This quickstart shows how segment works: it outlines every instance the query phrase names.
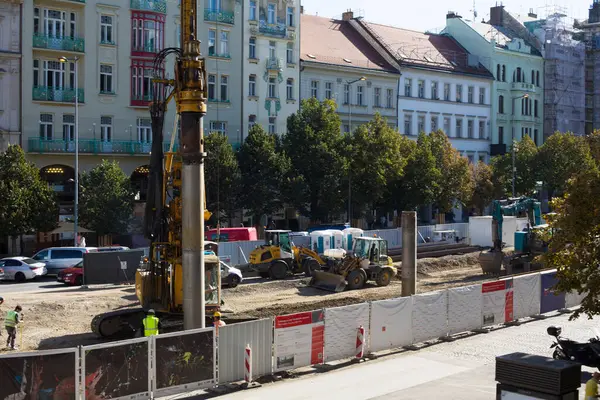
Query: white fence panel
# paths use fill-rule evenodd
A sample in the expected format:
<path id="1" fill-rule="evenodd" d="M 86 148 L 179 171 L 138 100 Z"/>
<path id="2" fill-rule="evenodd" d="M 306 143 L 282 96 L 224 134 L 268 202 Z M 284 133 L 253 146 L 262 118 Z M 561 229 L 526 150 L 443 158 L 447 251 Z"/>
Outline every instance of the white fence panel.
<path id="1" fill-rule="evenodd" d="M 434 226 L 435 231 L 436 230 L 455 230 L 456 232 L 457 237 L 462 238 L 469 238 L 469 224 L 467 223 L 452 223 L 450 224 L 439 224 Z"/>
<path id="2" fill-rule="evenodd" d="M 532 274 L 515 277 L 513 279 L 513 316 L 515 320 L 540 314 L 540 307 L 541 277 L 539 273 L 535 274 Z"/>
<path id="3" fill-rule="evenodd" d="M 244 379 L 244 362 L 246 345 L 249 345 L 252 351 L 252 372 L 254 377 L 257 377 L 272 374 L 272 354 L 273 332 L 273 321 L 270 319 L 264 319 L 227 325 L 219 328 L 218 333 L 218 355 L 219 383 L 235 382 Z"/>
<path id="4" fill-rule="evenodd" d="M 575 292 L 570 292 L 566 293 L 565 298 L 566 307 L 569 308 L 575 307 L 580 305 L 583 299 L 587 294 L 587 293 L 578 294 L 577 291 L 573 291 Z"/>
<path id="5" fill-rule="evenodd" d="M 408 297 L 376 301 L 371 303 L 370 336 L 370 351 L 378 351 L 405 346 L 412 344 L 412 299 Z"/>
<path id="6" fill-rule="evenodd" d="M 324 357 L 324 362 L 328 362 L 353 357 L 355 354 L 358 329 L 361 325 L 365 329 L 364 338 L 368 338 L 369 332 L 370 306 L 368 302 L 347 306 L 325 309 L 325 334 Z"/>
<path id="7" fill-rule="evenodd" d="M 412 296 L 413 302 L 412 322 L 413 334 L 413 341 L 417 343 L 446 336 L 448 332 L 447 315 L 448 309 L 447 305 L 448 301 L 447 291 L 440 291 Z"/>
<path id="8" fill-rule="evenodd" d="M 401 247 L 402 243 L 401 236 L 401 231 L 400 227 L 395 229 L 390 229 L 374 230 L 364 231 L 364 236 L 371 237 L 375 235 L 379 237 L 388 241 L 388 248 L 394 248 Z"/>
<path id="9" fill-rule="evenodd" d="M 435 226 L 431 225 L 426 225 L 424 226 L 418 226 L 417 229 L 418 230 L 417 237 L 417 243 L 423 243 L 423 241 L 427 238 L 431 238 L 433 237 L 433 233 L 435 229 Z"/>
<path id="10" fill-rule="evenodd" d="M 472 285 L 470 286 L 448 289 L 448 329 L 450 334 L 455 334 L 481 328 L 482 296 L 482 285 Z"/>
<path id="11" fill-rule="evenodd" d="M 256 241 L 249 241 L 227 242 L 219 242 L 219 256 L 223 259 L 227 258 L 229 259 L 228 263 L 232 266 L 248 263 L 246 261 L 249 257 L 250 252 L 260 245 L 264 244 L 264 240 L 258 240 Z M 242 256 L 242 252 L 244 254 L 246 259 Z"/>

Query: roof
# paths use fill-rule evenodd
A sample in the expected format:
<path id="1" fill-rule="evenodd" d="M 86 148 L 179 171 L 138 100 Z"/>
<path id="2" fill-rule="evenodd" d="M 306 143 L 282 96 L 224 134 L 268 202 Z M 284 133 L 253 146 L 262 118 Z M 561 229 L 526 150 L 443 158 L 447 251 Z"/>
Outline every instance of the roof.
<path id="1" fill-rule="evenodd" d="M 463 73 L 488 77 L 492 77 L 491 73 L 476 60 L 476 66 L 469 66 L 469 53 L 455 40 L 451 36 L 420 32 L 372 23 L 359 19 L 359 23 L 377 40 L 403 65 L 409 65 L 431 69 L 446 70 L 452 72 Z M 471 61 L 477 59 L 471 56 Z"/>
<path id="2" fill-rule="evenodd" d="M 301 32 L 300 59 L 304 61 L 349 67 L 363 68 L 398 73 L 395 69 L 385 61 L 369 43 L 345 21 L 310 15 L 301 14 Z"/>
<path id="3" fill-rule="evenodd" d="M 541 55 L 539 51 L 534 47 L 536 46 L 527 39 L 529 38 L 524 38 L 518 33 L 507 27 L 479 22 L 465 22 L 479 34 L 489 42 L 494 40 L 496 44 L 496 47 L 506 49 L 509 43 L 515 38 L 521 38 L 527 45 L 531 47 L 532 55 Z M 532 23 L 528 22 L 529 26 Z"/>

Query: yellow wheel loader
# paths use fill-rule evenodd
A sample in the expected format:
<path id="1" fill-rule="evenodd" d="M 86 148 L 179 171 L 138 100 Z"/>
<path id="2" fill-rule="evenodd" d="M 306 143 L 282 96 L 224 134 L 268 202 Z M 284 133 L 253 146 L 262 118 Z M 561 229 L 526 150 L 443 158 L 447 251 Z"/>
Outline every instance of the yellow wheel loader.
<path id="1" fill-rule="evenodd" d="M 319 270 L 327 264 L 317 253 L 307 248 L 294 246 L 290 239 L 289 235 L 290 231 L 284 230 L 267 230 L 265 233 L 265 244 L 258 247 L 250 253 L 249 262 L 247 265 L 239 266 L 241 270 L 258 272 L 261 277 L 266 278 L 268 277 L 275 280 L 283 279 L 289 275 L 303 272 L 308 276 L 312 276 L 312 271 Z"/>
<path id="2" fill-rule="evenodd" d="M 388 255 L 388 245 L 387 241 L 380 238 L 372 237 L 358 237 L 354 239 L 353 250 L 340 261 L 336 262 L 330 267 L 328 271 L 314 271 L 309 285 L 321 289 L 336 292 L 340 292 L 346 289 L 361 289 L 367 281 L 373 281 L 379 286 L 387 286 L 397 274 L 397 268 L 394 267 L 392 259 Z"/>

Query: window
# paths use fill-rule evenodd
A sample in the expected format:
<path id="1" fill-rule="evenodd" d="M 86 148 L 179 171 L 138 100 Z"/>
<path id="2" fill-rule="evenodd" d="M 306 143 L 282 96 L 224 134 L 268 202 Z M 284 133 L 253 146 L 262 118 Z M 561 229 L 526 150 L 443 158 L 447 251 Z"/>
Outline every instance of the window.
<path id="1" fill-rule="evenodd" d="M 248 95 L 251 96 L 256 96 L 256 75 L 250 75 L 249 78 L 249 91 Z"/>
<path id="2" fill-rule="evenodd" d="M 506 82 L 506 66 L 504 65 L 502 65 L 502 82 Z"/>
<path id="3" fill-rule="evenodd" d="M 276 78 L 272 77 L 270 77 L 268 83 L 268 97 L 271 98 L 275 98 L 277 97 L 276 92 Z"/>
<path id="4" fill-rule="evenodd" d="M 405 79 L 405 97 L 411 97 L 412 91 L 412 80 L 410 79 Z"/>
<path id="5" fill-rule="evenodd" d="M 137 130 L 138 142 L 143 143 L 148 143 L 148 144 L 152 143 L 152 138 L 151 119 L 147 118 L 137 118 Z"/>
<path id="6" fill-rule="evenodd" d="M 328 99 L 332 99 L 333 95 L 333 89 L 332 91 L 333 83 L 331 82 L 325 82 L 325 98 Z"/>
<path id="7" fill-rule="evenodd" d="M 534 100 L 534 116 L 537 117 L 539 116 L 538 111 L 538 100 Z"/>
<path id="8" fill-rule="evenodd" d="M 39 61 L 40 60 L 34 59 L 33 62 L 33 85 L 34 87 L 41 86 L 40 78 Z"/>
<path id="9" fill-rule="evenodd" d="M 69 87 L 73 89 L 74 87 L 75 89 L 75 64 L 73 63 L 69 63 Z"/>
<path id="10" fill-rule="evenodd" d="M 256 59 L 256 39 L 255 37 L 251 37 L 249 40 L 249 58 L 252 59 Z"/>
<path id="11" fill-rule="evenodd" d="M 431 116 L 430 125 L 431 123 L 431 131 L 437 131 L 438 129 L 438 116 Z"/>
<path id="12" fill-rule="evenodd" d="M 485 155 L 479 155 L 479 162 L 483 163 L 487 162 L 485 161 L 486 159 Z"/>
<path id="13" fill-rule="evenodd" d="M 273 3 L 269 3 L 268 6 L 267 23 L 270 24 L 275 24 L 276 20 L 276 5 Z"/>
<path id="14" fill-rule="evenodd" d="M 176 47 L 180 48 L 181 46 L 181 26 L 178 22 L 176 25 Z"/>
<path id="15" fill-rule="evenodd" d="M 418 130 L 417 134 L 423 132 L 425 132 L 425 116 L 423 115 L 419 115 L 418 118 Z"/>
<path id="16" fill-rule="evenodd" d="M 498 126 L 498 143 L 500 144 L 504 144 L 504 127 L 500 126 L 499 128 Z"/>
<path id="17" fill-rule="evenodd" d="M 100 93 L 114 93 L 113 86 L 113 77 L 112 73 L 114 68 L 110 65 L 100 64 Z"/>
<path id="18" fill-rule="evenodd" d="M 256 115 L 249 115 L 248 120 L 248 129 L 251 130 L 252 128 L 256 123 Z"/>
<path id="19" fill-rule="evenodd" d="M 536 86 L 540 87 L 540 73 L 538 70 L 536 73 Z"/>
<path id="20" fill-rule="evenodd" d="M 209 126 L 209 132 L 213 132 L 218 133 L 224 135 L 226 135 L 227 131 L 227 122 L 221 121 L 210 121 Z"/>
<path id="21" fill-rule="evenodd" d="M 451 132 L 451 119 L 448 117 L 444 117 L 444 127 L 443 129 L 446 135 L 449 136 L 450 136 Z"/>
<path id="22" fill-rule="evenodd" d="M 501 81 L 501 66 L 499 63 L 497 66 L 496 76 L 496 80 Z"/>
<path id="23" fill-rule="evenodd" d="M 45 86 L 55 88 L 64 88 L 65 70 L 65 64 L 58 61 L 43 61 L 44 69 L 44 75 L 45 81 L 44 80 Z"/>
<path id="24" fill-rule="evenodd" d="M 286 84 L 286 97 L 289 101 L 294 99 L 294 81 L 292 78 L 288 78 Z M 327 85 L 331 85 L 330 81 L 326 84 L 326 97 L 327 95 Z M 329 89 L 329 94 L 331 91 L 331 89 Z"/>
<path id="25" fill-rule="evenodd" d="M 215 101 L 217 100 L 216 89 L 216 75 L 212 74 L 208 74 L 208 100 L 211 101 Z"/>
<path id="26" fill-rule="evenodd" d="M 292 27 L 294 27 L 295 26 L 294 21 L 294 7 L 287 7 L 287 11 L 286 16 L 287 26 Z"/>
<path id="27" fill-rule="evenodd" d="M 208 55 L 211 56 L 215 56 L 216 54 L 216 30 L 212 29 L 209 29 L 208 34 Z"/>
<path id="28" fill-rule="evenodd" d="M 481 88 L 483 87 L 479 88 L 479 104 L 485 104 L 485 94 L 486 96 L 485 88 Z"/>
<path id="29" fill-rule="evenodd" d="M 446 83 L 444 85 L 444 100 L 446 101 L 450 101 L 450 84 Z"/>
<path id="30" fill-rule="evenodd" d="M 425 83 L 423 80 L 419 80 L 418 83 L 418 97 L 420 98 L 424 98 L 425 96 Z"/>
<path id="31" fill-rule="evenodd" d="M 294 59 L 294 43 L 292 42 L 288 42 L 287 45 L 286 56 L 288 65 L 289 64 L 295 64 Z"/>
<path id="32" fill-rule="evenodd" d="M 462 85 L 456 85 L 456 102 L 462 102 Z"/>
<path id="33" fill-rule="evenodd" d="M 48 114 L 42 113 L 44 114 L 40 114 L 40 119 L 39 123 L 40 129 L 40 138 L 43 140 L 53 140 L 53 114 Z"/>
<path id="34" fill-rule="evenodd" d="M 257 8 L 257 3 L 255 0 L 251 0 L 250 2 L 249 11 L 249 20 L 255 21 L 257 18 L 257 12 L 256 14 Z"/>
<path id="35" fill-rule="evenodd" d="M 484 139 L 486 138 L 485 131 L 485 127 L 486 121 L 480 120 L 479 123 L 479 138 Z"/>
<path id="36" fill-rule="evenodd" d="M 538 145 L 538 129 L 534 129 L 534 136 L 533 140 L 536 145 Z"/>
<path id="37" fill-rule="evenodd" d="M 100 20 L 101 24 L 100 25 L 100 42 L 103 44 L 114 44 L 113 39 L 113 25 L 112 16 L 105 15 L 101 15 Z"/>
<path id="38" fill-rule="evenodd" d="M 462 119 L 457 117 L 456 122 L 456 128 L 455 137 L 462 137 Z"/>
<path id="39" fill-rule="evenodd" d="M 140 13 L 138 18 L 132 19 L 132 38 L 133 50 L 139 52 L 145 52 L 158 53 L 164 46 L 164 17 L 159 17 L 153 14 L 146 14 Z"/>
<path id="40" fill-rule="evenodd" d="M 386 97 L 386 107 L 392 109 L 390 108 L 394 108 L 393 97 L 394 99 L 394 93 L 393 89 L 387 89 L 386 92 L 387 92 Z"/>
<path id="41" fill-rule="evenodd" d="M 468 138 L 474 138 L 474 121 L 472 120 L 468 120 L 467 122 Z"/>
<path id="42" fill-rule="evenodd" d="M 405 115 L 404 118 L 404 133 L 407 135 L 411 135 L 412 119 L 412 115 Z"/>
<path id="43" fill-rule="evenodd" d="M 381 107 L 381 88 L 376 87 L 375 89 L 374 87 L 374 107 Z"/>
<path id="44" fill-rule="evenodd" d="M 364 86 L 357 86 L 357 100 L 356 104 L 359 106 L 364 106 L 363 97 Z"/>
<path id="45" fill-rule="evenodd" d="M 347 105 L 348 104 L 350 103 L 350 97 L 351 93 L 350 92 L 350 86 L 349 84 L 345 84 L 344 87 L 344 97 L 343 104 Z"/>
<path id="46" fill-rule="evenodd" d="M 468 89 L 468 103 L 472 104 L 473 102 L 474 104 L 474 88 L 473 86 L 469 86 Z"/>
<path id="47" fill-rule="evenodd" d="M 82 251 L 80 250 L 66 250 L 62 249 L 60 250 L 56 249 L 51 251 L 51 258 L 54 259 L 81 259 L 83 255 Z"/>
<path id="48" fill-rule="evenodd" d="M 468 155 L 468 160 L 470 164 L 473 164 L 474 160 L 474 156 L 472 155 Z"/>
<path id="49" fill-rule="evenodd" d="M 269 117 L 268 129 L 268 133 L 273 134 L 277 133 L 276 132 L 276 118 L 274 117 Z"/>
<path id="50" fill-rule="evenodd" d="M 516 72 L 516 82 L 522 82 L 522 81 L 524 77 L 522 75 L 522 71 L 520 67 L 517 67 Z"/>
<path id="51" fill-rule="evenodd" d="M 504 96 L 502 95 L 500 95 L 498 99 L 498 109 L 500 114 L 504 114 Z"/>
<path id="52" fill-rule="evenodd" d="M 350 133 L 350 128 L 348 124 L 344 124 L 343 127 L 343 131 L 346 133 Z"/>
<path id="53" fill-rule="evenodd" d="M 220 53 L 219 55 L 223 57 L 229 57 L 229 49 L 228 45 L 229 41 L 229 32 L 227 31 L 221 31 L 220 42 Z"/>
<path id="54" fill-rule="evenodd" d="M 431 98 L 435 100 L 439 99 L 438 90 L 438 82 L 434 81 L 432 82 L 431 83 Z"/>
<path id="55" fill-rule="evenodd" d="M 276 56 L 276 42 L 274 41 L 269 41 L 269 57 L 271 58 L 275 58 Z"/>
<path id="56" fill-rule="evenodd" d="M 100 130 L 101 136 L 101 141 L 104 142 L 110 142 L 112 139 L 112 117 L 108 116 L 101 116 L 100 120 L 101 120 Z"/>
<path id="57" fill-rule="evenodd" d="M 63 115 L 63 140 L 66 141 L 74 141 L 75 135 L 75 119 L 74 115 L 65 115 L 67 114 Z"/>
<path id="58" fill-rule="evenodd" d="M 313 80 L 311 82 L 311 97 L 318 98 L 319 81 Z"/>
<path id="59" fill-rule="evenodd" d="M 228 94 L 228 76 L 223 75 L 222 77 L 221 75 L 220 86 L 220 101 L 223 102 L 227 102 L 229 101 Z"/>

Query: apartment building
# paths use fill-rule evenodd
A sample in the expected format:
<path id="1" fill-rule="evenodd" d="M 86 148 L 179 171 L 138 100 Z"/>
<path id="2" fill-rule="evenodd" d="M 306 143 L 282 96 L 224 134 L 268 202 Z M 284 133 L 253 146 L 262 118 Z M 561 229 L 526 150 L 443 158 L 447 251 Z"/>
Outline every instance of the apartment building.
<path id="1" fill-rule="evenodd" d="M 374 114 L 378 112 L 387 119 L 389 125 L 397 129 L 397 92 L 400 75 L 397 70 L 381 57 L 362 36 L 351 27 L 348 21 L 339 20 L 303 14 L 301 18 L 301 47 L 302 53 L 300 57 L 302 70 L 301 74 L 300 97 L 304 99 L 314 97 L 319 100 L 332 99 L 336 101 L 342 124 L 343 131 L 348 132 L 371 120 Z M 290 88 L 286 93 L 286 99 L 293 99 L 295 94 Z"/>
<path id="2" fill-rule="evenodd" d="M 540 50 L 541 44 L 537 38 L 505 11 L 503 5 L 491 9 L 491 18 L 489 23 L 481 23 L 464 20 L 461 16 L 451 12 L 447 15 L 446 26 L 443 33 L 451 36 L 472 54 L 478 56 L 482 64 L 493 73 L 491 104 L 491 135 L 490 156 L 505 154 L 513 140 L 519 140 L 527 134 L 539 145 L 543 144 L 544 112 L 543 102 L 544 90 L 544 61 Z"/>
<path id="3" fill-rule="evenodd" d="M 21 104 L 20 100 L 21 70 L 21 14 L 22 0 L 5 0 L 0 3 L 0 125 L 0 151 L 4 151 L 9 144 L 21 144 Z"/>

